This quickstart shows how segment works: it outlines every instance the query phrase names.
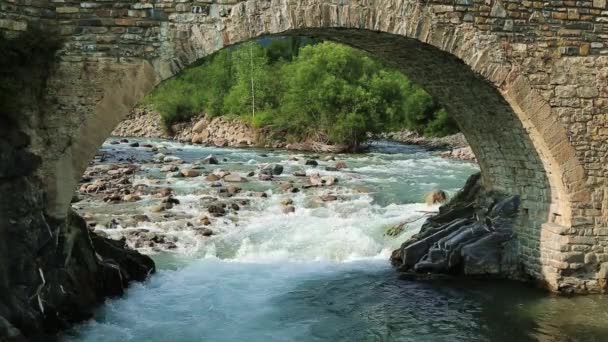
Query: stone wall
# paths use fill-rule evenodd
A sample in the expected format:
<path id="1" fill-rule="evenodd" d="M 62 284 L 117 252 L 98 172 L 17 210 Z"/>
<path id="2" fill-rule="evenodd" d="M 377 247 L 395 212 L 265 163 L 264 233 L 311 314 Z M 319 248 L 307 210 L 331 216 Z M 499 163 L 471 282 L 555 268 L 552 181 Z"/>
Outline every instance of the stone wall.
<path id="1" fill-rule="evenodd" d="M 47 32 L 65 39 L 47 88 L 49 104 L 33 129 L 31 151 L 43 158 L 39 175 L 44 181 L 48 215 L 65 217 L 76 181 L 102 141 L 137 102 L 159 82 L 226 46 L 267 35 L 309 35 L 345 43 L 364 49 L 401 69 L 442 103 L 453 114 L 480 162 L 484 187 L 521 196 L 517 249 L 523 272 L 557 291 L 597 292 L 605 290 L 608 261 L 608 156 L 608 11 L 606 0 L 581 1 L 497 0 L 302 0 L 240 0 L 112 1 L 0 1 L 0 29 L 13 36 L 32 26 L 43 26 Z"/>

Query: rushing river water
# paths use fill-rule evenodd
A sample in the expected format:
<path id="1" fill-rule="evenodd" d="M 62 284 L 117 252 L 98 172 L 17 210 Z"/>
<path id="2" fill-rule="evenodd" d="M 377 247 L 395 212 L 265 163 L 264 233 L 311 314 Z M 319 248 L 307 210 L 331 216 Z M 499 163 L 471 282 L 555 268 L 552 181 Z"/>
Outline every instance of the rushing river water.
<path id="1" fill-rule="evenodd" d="M 221 168 L 244 175 L 264 163 L 281 163 L 286 170 L 273 183 L 252 179 L 240 185 L 244 191 L 237 195 L 252 201 L 238 211 L 214 220 L 211 227 L 217 233 L 209 238 L 196 235 L 186 223 L 201 215 L 200 198 L 216 194 L 204 178 L 166 178 L 154 164 L 143 162 L 143 171 L 135 176 L 135 182 L 158 186 L 172 186 L 180 203 L 165 218 L 111 229 L 100 229 L 110 235 L 119 235 L 131 229 L 147 229 L 172 236 L 176 246 L 171 252 L 155 249 L 141 250 L 153 253 L 160 270 L 145 284 L 134 284 L 123 298 L 110 300 L 100 309 L 95 319 L 77 326 L 63 337 L 63 341 L 236 341 L 535 341 L 608 341 L 608 310 L 602 297 L 561 298 L 513 282 L 467 281 L 416 282 L 401 280 L 388 263 L 389 253 L 419 228 L 422 220 L 411 224 L 397 237 L 385 236 L 386 229 L 401 222 L 413 220 L 436 208 L 421 203 L 425 192 L 438 188 L 454 194 L 477 169 L 473 164 L 442 159 L 417 147 L 378 142 L 367 154 L 337 156 L 348 164 L 348 169 L 336 172 L 323 169 L 336 162 L 320 162 L 319 167 L 305 166 L 306 155 L 275 151 L 206 148 L 159 141 L 152 141 L 164 151 L 191 163 L 213 153 L 222 163 L 205 169 Z M 99 221 L 141 213 L 153 216 L 149 209 L 155 201 L 145 196 L 140 202 L 109 205 L 93 198 L 76 204 L 80 212 L 92 212 Z M 296 193 L 285 193 L 277 188 L 278 181 L 292 179 L 294 170 L 333 175 L 340 179 L 337 186 L 309 189 Z M 130 147 L 105 143 L 102 149 L 108 163 L 131 156 L 139 160 L 150 159 L 153 153 Z M 284 214 L 280 202 L 291 197 L 296 208 L 295 213 Z M 318 201 L 318 195 L 333 193 L 340 199 L 332 202 Z M 268 198 L 247 196 L 248 191 L 266 191 Z"/>

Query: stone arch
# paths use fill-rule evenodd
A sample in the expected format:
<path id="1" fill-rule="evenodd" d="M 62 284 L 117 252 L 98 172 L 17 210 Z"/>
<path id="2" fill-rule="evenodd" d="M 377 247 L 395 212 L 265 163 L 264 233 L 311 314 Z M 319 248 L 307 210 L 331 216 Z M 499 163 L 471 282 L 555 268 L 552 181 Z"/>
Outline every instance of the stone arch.
<path id="1" fill-rule="evenodd" d="M 573 143 L 584 143 L 584 134 L 573 138 L 569 121 L 564 118 L 564 103 L 582 102 L 594 95 L 593 86 L 564 100 L 558 98 L 558 86 L 569 83 L 560 79 L 559 64 L 572 65 L 566 54 L 581 54 L 577 63 L 590 66 L 589 70 L 571 68 L 572 73 L 582 78 L 594 73 L 593 68 L 608 62 L 589 55 L 589 46 L 583 44 L 575 52 L 544 41 L 541 34 L 541 23 L 551 17 L 525 4 L 508 11 L 501 0 L 494 0 L 481 3 L 465 0 L 450 4 L 395 0 L 295 1 L 283 0 L 233 1 L 213 2 L 193 11 L 191 2 L 145 3 L 131 4 L 128 15 L 117 18 L 100 3 L 92 13 L 84 7 L 56 9 L 60 19 L 69 19 L 56 23 L 57 30 L 68 32 L 54 76 L 49 82 L 49 96 L 54 102 L 45 112 L 33 150 L 43 156 L 42 176 L 48 201 L 47 214 L 60 218 L 65 215 L 77 179 L 103 140 L 120 120 L 154 86 L 221 48 L 260 37 L 272 35 L 309 35 L 339 41 L 365 50 L 398 67 L 445 105 L 456 118 L 478 157 L 486 187 L 521 195 L 528 223 L 519 229 L 519 252 L 527 273 L 557 289 L 568 276 L 584 279 L 582 286 L 593 290 L 600 259 L 580 262 L 581 254 L 571 251 L 570 245 L 581 244 L 578 237 L 608 221 L 608 205 L 604 199 L 605 178 L 598 176 L 594 178 L 601 186 L 593 191 L 589 186 L 586 165 Z M 535 45 L 514 30 L 514 19 L 526 17 L 528 33 Z M 88 14 L 91 19 L 75 19 L 74 13 Z M 594 86 L 596 94 L 603 81 L 599 77 Z M 600 246 L 601 237 L 585 245 Z"/>

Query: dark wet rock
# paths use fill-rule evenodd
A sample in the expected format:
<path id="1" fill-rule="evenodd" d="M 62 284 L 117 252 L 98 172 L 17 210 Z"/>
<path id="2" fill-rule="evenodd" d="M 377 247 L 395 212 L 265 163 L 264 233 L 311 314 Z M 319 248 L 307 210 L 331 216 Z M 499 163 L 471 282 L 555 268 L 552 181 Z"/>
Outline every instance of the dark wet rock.
<path id="1" fill-rule="evenodd" d="M 201 236 L 208 237 L 214 235 L 214 233 L 211 229 L 203 227 L 195 229 L 196 234 Z"/>
<path id="2" fill-rule="evenodd" d="M 225 211 L 226 204 L 224 203 L 220 203 L 216 202 L 208 205 L 207 208 L 208 212 L 213 216 L 218 217 L 224 216 L 226 213 L 226 209 Z"/>
<path id="3" fill-rule="evenodd" d="M 120 141 L 114 140 L 110 142 L 110 144 L 115 145 L 120 144 Z"/>
<path id="4" fill-rule="evenodd" d="M 252 177 L 256 174 L 255 173 L 254 171 L 250 171 L 247 175 L 248 177 Z"/>
<path id="5" fill-rule="evenodd" d="M 205 164 L 210 164 L 215 165 L 219 164 L 219 162 L 217 158 L 213 155 L 210 155 L 208 156 L 202 160 L 202 163 Z"/>
<path id="6" fill-rule="evenodd" d="M 310 159 L 305 162 L 305 165 L 312 166 L 318 166 L 318 162 L 317 161 L 313 159 Z"/>
<path id="7" fill-rule="evenodd" d="M 235 211 L 239 211 L 240 210 L 240 206 L 236 203 L 230 203 L 230 208 Z"/>
<path id="8" fill-rule="evenodd" d="M 272 174 L 275 175 L 281 175 L 283 173 L 284 167 L 280 164 L 274 164 L 272 168 Z"/>
<path id="9" fill-rule="evenodd" d="M 220 182 L 214 182 L 210 184 L 210 187 L 215 188 L 221 187 L 224 185 Z"/>
<path id="10" fill-rule="evenodd" d="M 129 143 L 129 140 L 125 138 L 124 138 L 119 141 L 122 143 Z"/>
<path id="11" fill-rule="evenodd" d="M 134 143 L 130 143 L 129 146 L 132 147 L 138 147 L 141 145 L 137 142 L 132 142 Z"/>
<path id="12" fill-rule="evenodd" d="M 180 204 L 180 201 L 177 199 L 173 197 L 169 196 L 169 197 L 163 199 L 162 202 L 162 203 L 167 204 L 176 205 Z"/>
<path id="13" fill-rule="evenodd" d="M 453 199 L 439 209 L 439 213 L 427 219 L 420 231 L 393 253 L 390 261 L 402 271 L 407 272 L 502 276 L 513 275 L 518 269 L 511 254 L 515 252 L 509 247 L 514 236 L 513 227 L 519 208 L 519 197 L 493 192 L 485 192 L 482 188 L 479 173 L 470 177 L 465 186 Z"/>
<path id="14" fill-rule="evenodd" d="M 153 148 L 154 146 L 151 144 L 147 143 L 143 143 L 142 145 L 141 143 L 141 147 L 149 148 Z"/>
<path id="15" fill-rule="evenodd" d="M 299 177 L 305 177 L 307 176 L 306 172 L 302 171 L 297 171 L 293 173 L 294 176 Z"/>
<path id="16" fill-rule="evenodd" d="M 326 167 L 325 168 L 326 171 L 334 172 L 339 171 L 336 167 L 328 166 Z"/>

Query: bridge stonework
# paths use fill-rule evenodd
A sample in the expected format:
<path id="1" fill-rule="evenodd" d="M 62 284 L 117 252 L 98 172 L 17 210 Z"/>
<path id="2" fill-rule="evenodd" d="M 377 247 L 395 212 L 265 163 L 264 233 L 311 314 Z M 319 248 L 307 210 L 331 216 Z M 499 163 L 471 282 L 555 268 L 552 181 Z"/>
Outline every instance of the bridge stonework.
<path id="1" fill-rule="evenodd" d="M 522 202 L 516 243 L 511 247 L 519 260 L 523 274 L 544 282 L 552 291 L 599 292 L 608 291 L 608 0 L 572 1 L 504 0 L 161 0 L 122 1 L 104 0 L 0 0 L 0 29 L 12 38 L 32 27 L 40 27 L 50 35 L 64 41 L 46 87 L 44 108 L 29 113 L 32 118 L 24 130 L 32 139 L 31 151 L 43 159 L 38 173 L 46 199 L 46 215 L 60 219 L 66 215 L 76 183 L 94 153 L 113 128 L 157 84 L 226 46 L 269 35 L 305 35 L 329 39 L 358 47 L 399 68 L 441 102 L 456 119 L 478 157 L 485 187 L 520 195 Z"/>

